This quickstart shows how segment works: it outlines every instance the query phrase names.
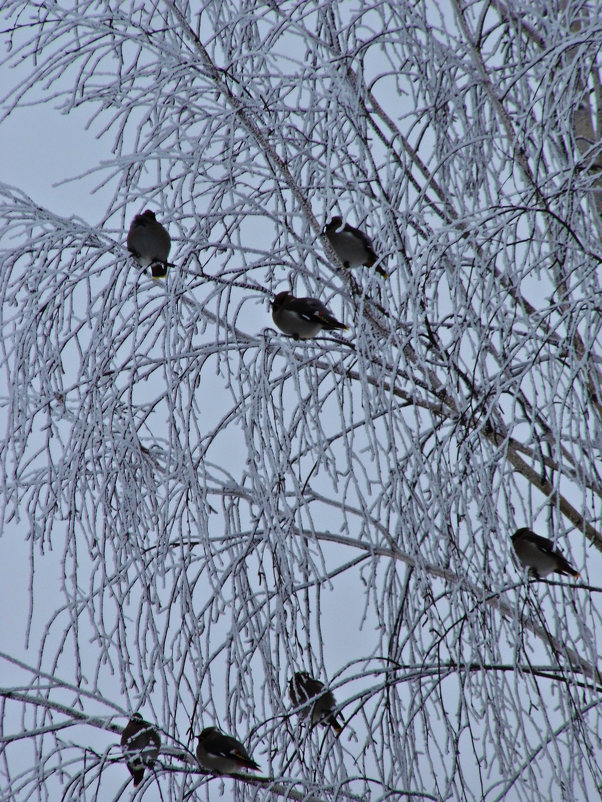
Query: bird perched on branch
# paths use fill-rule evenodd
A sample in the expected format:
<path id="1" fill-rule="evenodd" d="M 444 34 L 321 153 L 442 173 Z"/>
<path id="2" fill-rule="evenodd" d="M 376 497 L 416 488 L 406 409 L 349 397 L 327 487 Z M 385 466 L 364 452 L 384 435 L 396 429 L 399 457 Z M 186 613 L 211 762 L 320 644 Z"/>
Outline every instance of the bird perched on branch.
<path id="1" fill-rule="evenodd" d="M 161 742 L 158 732 L 151 724 L 144 720 L 139 713 L 134 713 L 122 733 L 121 743 L 128 769 L 132 776 L 135 788 L 143 781 L 145 767 L 152 767 L 159 754 Z"/>
<path id="2" fill-rule="evenodd" d="M 564 575 L 569 575 L 577 578 L 580 574 L 569 563 L 560 551 L 555 548 L 552 540 L 538 535 L 526 527 L 518 529 L 512 536 L 512 543 L 517 556 L 523 567 L 528 568 L 530 572 L 535 578 L 540 579 L 554 572 Z"/>
<path id="3" fill-rule="evenodd" d="M 199 765 L 203 768 L 213 773 L 226 774 L 238 773 L 242 769 L 260 770 L 259 766 L 251 757 L 241 742 L 230 736 L 223 733 L 215 727 L 209 727 L 204 729 L 198 737 L 198 743 L 196 751 L 196 755 Z"/>
<path id="4" fill-rule="evenodd" d="M 317 299 L 309 297 L 297 298 L 286 290 L 277 294 L 271 304 L 273 321 L 279 329 L 296 340 L 313 338 L 322 330 L 348 330 L 347 326 L 337 320 L 322 302 Z"/>
<path id="5" fill-rule="evenodd" d="M 347 224 L 343 224 L 341 216 L 335 216 L 322 230 L 343 266 L 350 269 L 361 266 L 371 267 L 377 262 L 378 258 L 373 248 L 372 241 L 364 232 Z M 375 271 L 385 278 L 389 275 L 381 266 L 377 266 Z"/>
<path id="6" fill-rule="evenodd" d="M 292 702 L 297 707 L 305 706 L 301 713 L 306 716 L 310 716 L 312 727 L 318 723 L 324 726 L 331 726 L 337 735 L 342 731 L 343 726 L 340 714 L 335 712 L 336 708 L 336 703 L 333 693 L 326 689 L 322 682 L 314 678 L 307 672 L 295 672 L 289 683 L 289 691 Z"/>
<path id="7" fill-rule="evenodd" d="M 142 268 L 151 267 L 152 278 L 162 278 L 167 275 L 167 267 L 174 266 L 167 261 L 171 245 L 171 238 L 165 227 L 156 220 L 155 213 L 147 209 L 141 214 L 135 216 L 130 227 L 127 239 L 127 248 Z"/>

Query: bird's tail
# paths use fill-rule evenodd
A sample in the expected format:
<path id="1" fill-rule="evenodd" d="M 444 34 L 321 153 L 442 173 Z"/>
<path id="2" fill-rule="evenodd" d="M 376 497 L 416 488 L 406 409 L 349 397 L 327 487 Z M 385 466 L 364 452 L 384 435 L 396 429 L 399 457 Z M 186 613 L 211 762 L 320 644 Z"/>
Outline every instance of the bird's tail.
<path id="1" fill-rule="evenodd" d="M 575 578 L 579 578 L 580 573 L 570 565 L 566 559 L 562 558 L 562 560 L 560 560 L 557 572 L 563 575 L 569 575 Z"/>
<path id="2" fill-rule="evenodd" d="M 243 756 L 237 753 L 236 756 L 236 760 L 240 765 L 255 771 L 260 771 L 260 766 L 252 758 Z"/>
<path id="3" fill-rule="evenodd" d="M 150 267 L 152 278 L 155 279 L 164 278 L 166 277 L 168 268 L 175 267 L 174 263 L 164 262 L 153 262 Z"/>
<path id="4" fill-rule="evenodd" d="M 139 768 L 130 768 L 130 773 L 132 774 L 134 787 L 138 787 L 142 781 L 144 776 L 144 767 Z"/>
<path id="5" fill-rule="evenodd" d="M 341 733 L 343 729 L 343 725 L 339 719 L 340 718 L 339 714 L 332 713 L 327 717 L 324 720 L 325 723 L 333 728 L 337 736 Z"/>
<path id="6" fill-rule="evenodd" d="M 367 259 L 364 263 L 366 267 L 373 267 L 376 263 L 378 261 L 378 257 L 375 253 L 371 251 Z M 389 273 L 382 267 L 379 264 L 375 269 L 376 272 L 384 278 L 389 278 Z"/>
<path id="7" fill-rule="evenodd" d="M 319 313 L 318 316 L 322 326 L 326 330 L 348 330 L 348 326 L 342 323 L 337 320 L 333 316 L 322 313 Z"/>

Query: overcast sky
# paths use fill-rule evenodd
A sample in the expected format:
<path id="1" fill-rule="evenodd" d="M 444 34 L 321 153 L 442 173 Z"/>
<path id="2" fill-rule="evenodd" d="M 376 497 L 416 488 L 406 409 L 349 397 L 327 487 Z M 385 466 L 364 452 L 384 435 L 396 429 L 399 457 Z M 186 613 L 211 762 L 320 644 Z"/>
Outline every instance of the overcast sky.
<path id="1" fill-rule="evenodd" d="M 123 175 L 103 187 L 99 166 L 114 160 L 115 129 L 96 139 L 106 120 L 92 103 L 62 116 L 50 102 L 14 110 L 0 126 L 1 181 L 21 189 L 43 208 L 98 228 L 99 245 L 78 245 L 76 224 L 55 284 L 34 259 L 13 300 L 5 289 L 5 321 L 19 330 L 11 317 L 54 309 L 48 336 L 48 373 L 19 374 L 19 391 L 33 427 L 19 476 L 53 490 L 4 525 L 0 545 L 0 585 L 3 589 L 2 650 L 19 659 L 55 674 L 52 700 L 73 706 L 78 685 L 84 712 L 104 716 L 139 708 L 191 747 L 189 728 L 228 723 L 251 742 L 256 761 L 283 767 L 291 755 L 293 776 L 341 778 L 379 774 L 369 793 L 416 782 L 439 798 L 494 799 L 507 786 L 516 800 L 558 799 L 565 784 L 576 801 L 598 794 L 596 694 L 558 653 L 562 644 L 595 663 L 600 631 L 599 593 L 540 584 L 527 591 L 511 556 L 509 536 L 515 526 L 530 525 L 557 540 L 591 585 L 599 585 L 601 554 L 539 490 L 537 478 L 545 472 L 588 523 L 599 529 L 598 463 L 602 429 L 586 376 L 598 377 L 601 323 L 594 313 L 600 260 L 585 189 L 587 172 L 571 164 L 568 97 L 581 97 L 575 68 L 553 58 L 567 52 L 545 13 L 535 21 L 551 40 L 544 59 L 532 44 L 506 43 L 492 6 L 484 17 L 484 53 L 517 132 L 541 122 L 524 140 L 531 166 L 557 217 L 540 213 L 543 202 L 526 180 L 462 37 L 456 44 L 452 4 L 383 8 L 361 24 L 361 47 L 347 30 L 340 32 L 352 63 L 433 171 L 427 180 L 375 110 L 383 140 L 365 120 L 350 78 L 326 45 L 328 28 L 312 4 L 283 4 L 282 19 L 262 5 L 258 41 L 271 30 L 266 64 L 250 20 L 214 3 L 203 19 L 225 35 L 212 54 L 229 66 L 223 74 L 284 162 L 261 150 L 201 70 L 179 85 L 179 67 L 196 52 L 166 35 L 154 89 L 140 101 L 160 136 L 139 175 L 135 155 L 122 155 Z M 310 667 L 333 685 L 350 723 L 339 740 L 292 743 L 301 731 L 287 716 L 286 681 L 294 668 Z M 310 221 L 341 210 L 369 230 L 388 253 L 392 277 L 385 283 L 368 271 L 354 273 L 360 291 L 334 267 Z M 269 295 L 294 281 L 298 291 L 319 294 L 351 328 L 338 342 L 292 344 L 273 329 Z M 170 227 L 175 265 L 166 282 L 152 282 L 124 252 L 128 220 L 148 206 Z M 118 734 L 80 726 L 66 730 L 64 758 L 82 762 L 82 742 L 103 751 L 118 742 Z M 129 779 L 122 764 L 102 770 L 98 795 L 116 798 Z M 28 686 L 29 673 L 0 660 L 1 685 Z M 437 672 L 448 661 L 489 664 L 482 672 Z M 509 435 L 535 477 L 506 460 Z M 397 660 L 409 673 L 387 686 L 384 669 Z M 5 733 L 23 727 L 19 708 L 8 706 Z M 58 514 L 50 501 L 60 471 L 65 470 Z M 358 4 L 346 3 L 342 15 L 352 30 Z M 284 179 L 285 166 L 304 191 L 299 198 Z M 589 64 L 594 39 L 585 39 L 580 65 Z M 489 422 L 505 435 L 496 443 L 484 436 Z M 536 307 L 531 314 L 514 297 L 516 287 Z M 7 431 L 12 406 L 0 406 L 0 422 Z M 440 414 L 448 393 L 457 405 L 454 414 Z M 573 294 L 558 294 L 563 267 Z M 8 433 L 17 451 L 26 426 Z M 528 665 L 543 665 L 548 677 L 533 678 Z M 549 680 L 558 662 L 568 683 Z M 584 339 L 584 354 L 573 349 L 575 331 Z M 127 87 L 125 71 L 106 90 Z M 280 29 L 293 22 L 291 45 Z M 154 196 L 153 175 L 165 181 Z M 508 606 L 497 611 L 494 593 Z"/>

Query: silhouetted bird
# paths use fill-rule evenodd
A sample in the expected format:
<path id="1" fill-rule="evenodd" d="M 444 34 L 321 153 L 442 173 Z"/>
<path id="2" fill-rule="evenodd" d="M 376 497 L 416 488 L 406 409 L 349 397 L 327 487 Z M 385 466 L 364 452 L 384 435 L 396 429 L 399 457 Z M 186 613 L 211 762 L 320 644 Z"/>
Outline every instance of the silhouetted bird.
<path id="1" fill-rule="evenodd" d="M 324 227 L 323 231 L 341 262 L 347 268 L 353 268 L 361 266 L 372 267 L 378 259 L 370 239 L 364 232 L 347 224 L 343 225 L 341 216 L 336 216 Z M 376 266 L 375 271 L 387 279 L 389 273 L 380 266 Z"/>
<path id="2" fill-rule="evenodd" d="M 121 744 L 129 771 L 133 778 L 135 788 L 143 781 L 145 767 L 152 767 L 158 756 L 161 743 L 160 736 L 154 727 L 142 718 L 139 713 L 134 713 L 122 733 Z"/>
<path id="3" fill-rule="evenodd" d="M 221 732 L 215 727 L 209 727 L 204 729 L 198 737 L 198 743 L 196 751 L 196 755 L 199 765 L 203 768 L 214 773 L 223 774 L 229 774 L 236 773 L 243 768 L 255 770 L 259 770 L 259 766 L 251 757 L 243 745 L 236 739 Z"/>
<path id="4" fill-rule="evenodd" d="M 171 245 L 171 238 L 166 229 L 156 220 L 155 213 L 147 209 L 141 214 L 136 215 L 131 224 L 127 239 L 127 248 L 142 268 L 150 267 L 153 278 L 161 278 L 166 276 L 168 266 L 173 266 L 167 261 Z"/>
<path id="5" fill-rule="evenodd" d="M 512 537 L 512 543 L 517 556 L 523 567 L 528 568 L 533 576 L 540 579 L 554 572 L 564 575 L 569 575 L 577 578 L 580 574 L 569 563 L 560 551 L 555 548 L 552 540 L 538 535 L 526 527 L 518 529 Z"/>
<path id="6" fill-rule="evenodd" d="M 325 688 L 324 684 L 320 681 L 315 679 L 307 672 L 297 672 L 289 681 L 289 691 L 292 702 L 297 707 L 308 705 L 300 712 L 306 716 L 311 715 L 311 726 L 320 723 L 325 726 L 331 726 L 338 735 L 343 727 L 339 720 L 343 721 L 339 713 L 335 713 L 336 703 L 333 693 Z M 314 699 L 313 705 L 308 704 Z"/>
<path id="7" fill-rule="evenodd" d="M 279 329 L 296 340 L 301 339 L 309 339 L 316 336 L 322 330 L 348 330 L 347 326 L 337 320 L 323 303 L 317 299 L 309 297 L 297 298 L 286 290 L 277 294 L 271 303 L 272 309 L 272 318 Z"/>

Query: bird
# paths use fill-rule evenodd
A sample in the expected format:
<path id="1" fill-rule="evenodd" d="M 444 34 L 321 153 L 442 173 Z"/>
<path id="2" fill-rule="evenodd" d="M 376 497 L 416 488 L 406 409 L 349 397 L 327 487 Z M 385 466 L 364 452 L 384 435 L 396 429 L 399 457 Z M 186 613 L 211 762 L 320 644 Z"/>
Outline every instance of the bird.
<path id="1" fill-rule="evenodd" d="M 133 778 L 135 788 L 143 781 L 145 767 L 152 767 L 159 754 L 161 742 L 159 734 L 151 724 L 143 719 L 139 713 L 134 713 L 122 733 L 121 744 L 126 760 L 128 769 Z"/>
<path id="2" fill-rule="evenodd" d="M 322 233 L 326 236 L 333 249 L 345 268 L 353 268 L 361 266 L 371 267 L 377 262 L 378 258 L 373 248 L 372 241 L 364 232 L 347 224 L 343 224 L 341 216 L 335 216 L 324 228 Z M 377 266 L 375 271 L 385 278 L 390 275 L 381 266 Z"/>
<path id="3" fill-rule="evenodd" d="M 311 676 L 307 671 L 296 672 L 289 681 L 289 693 L 294 706 L 306 706 L 301 712 L 306 716 L 311 715 L 311 721 L 312 727 L 318 723 L 324 726 L 331 726 L 337 735 L 343 730 L 342 718 L 339 713 L 335 712 L 336 702 L 333 693 L 325 688 L 324 684 Z M 310 708 L 306 704 L 315 699 L 310 713 Z"/>
<path id="4" fill-rule="evenodd" d="M 156 220 L 155 213 L 147 209 L 141 214 L 135 216 L 131 224 L 127 238 L 127 247 L 142 269 L 150 266 L 153 279 L 166 277 L 167 267 L 174 266 L 167 261 L 171 245 L 171 238 L 165 227 Z"/>
<path id="5" fill-rule="evenodd" d="M 580 574 L 569 563 L 560 551 L 555 548 L 552 540 L 538 535 L 526 527 L 518 529 L 511 537 L 512 543 L 517 556 L 523 567 L 528 568 L 535 578 L 540 579 L 554 572 L 564 575 L 568 575 L 578 578 Z"/>
<path id="6" fill-rule="evenodd" d="M 282 291 L 277 294 L 271 304 L 273 321 L 280 330 L 286 334 L 292 336 L 294 340 L 314 338 L 321 330 L 348 330 L 347 326 L 337 320 L 322 302 L 317 299 L 309 297 L 297 298 L 287 291 Z"/>
<path id="7" fill-rule="evenodd" d="M 229 774 L 236 773 L 243 768 L 255 770 L 260 770 L 259 766 L 251 757 L 241 742 L 230 736 L 223 733 L 217 728 L 212 726 L 204 729 L 198 737 L 198 742 L 196 752 L 197 761 L 201 767 L 211 772 L 221 774 Z"/>

